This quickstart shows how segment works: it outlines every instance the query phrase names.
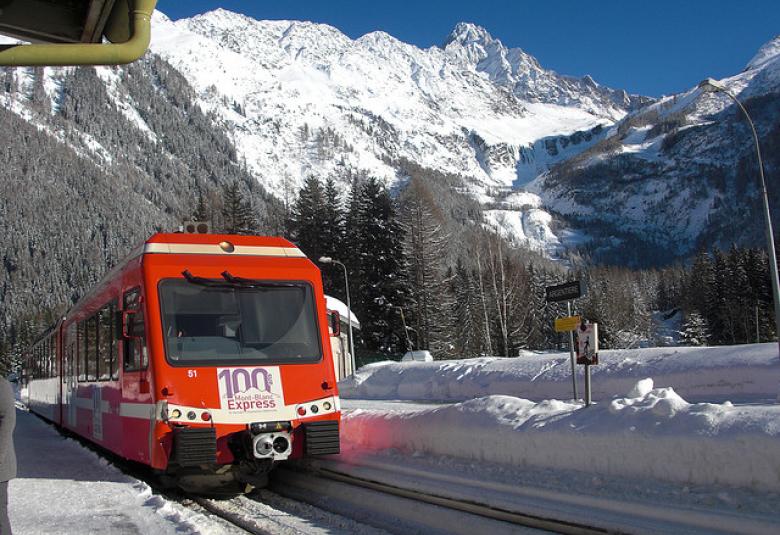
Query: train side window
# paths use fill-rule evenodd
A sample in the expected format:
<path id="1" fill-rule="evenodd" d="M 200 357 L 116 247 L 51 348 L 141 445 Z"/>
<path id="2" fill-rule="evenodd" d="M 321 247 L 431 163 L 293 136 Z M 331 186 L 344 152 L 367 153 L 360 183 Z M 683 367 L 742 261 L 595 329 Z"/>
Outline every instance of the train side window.
<path id="1" fill-rule="evenodd" d="M 47 338 L 45 342 L 44 348 L 47 365 L 47 377 L 50 378 L 54 376 L 53 369 L 53 364 L 54 364 L 51 352 L 51 339 Z"/>
<path id="2" fill-rule="evenodd" d="M 85 344 L 86 346 L 85 333 L 85 329 L 86 325 L 84 321 L 78 322 L 77 333 L 77 351 L 75 360 L 76 362 L 76 372 L 78 381 L 81 382 L 86 381 L 86 365 L 84 357 L 86 353 Z"/>
<path id="3" fill-rule="evenodd" d="M 116 300 L 110 303 L 110 311 L 112 330 L 110 334 L 111 338 L 111 370 L 110 374 L 111 380 L 115 381 L 119 379 L 119 373 L 118 350 L 120 338 L 117 333 L 121 327 L 120 317 L 117 313 L 118 308 Z"/>
<path id="4" fill-rule="evenodd" d="M 91 340 L 91 348 L 89 358 L 89 381 L 95 381 L 99 380 L 100 374 L 100 368 L 99 323 L 99 313 L 95 313 L 89 320 L 89 325 Z"/>
<path id="5" fill-rule="evenodd" d="M 64 356 L 63 384 L 67 381 L 66 377 L 71 380 L 76 375 L 77 335 L 77 326 L 75 323 L 71 323 L 67 327 L 63 344 L 67 344 L 67 349 Z"/>
<path id="6" fill-rule="evenodd" d="M 135 288 L 125 293 L 123 299 L 123 307 L 124 311 L 134 311 L 135 313 L 127 316 L 128 320 L 127 331 L 129 337 L 124 340 L 124 369 L 127 371 L 134 371 L 148 368 L 148 357 L 145 339 L 145 322 L 143 306 L 140 301 L 140 288 Z"/>
<path id="7" fill-rule="evenodd" d="M 95 315 L 86 320 L 86 352 L 85 356 L 86 374 L 86 381 L 95 381 L 97 377 L 96 376 L 97 360 L 96 362 L 97 343 L 97 339 Z"/>
<path id="8" fill-rule="evenodd" d="M 112 303 L 104 306 L 98 313 L 98 358 L 99 380 L 104 381 L 111 380 L 113 373 L 113 355 L 112 349 L 114 345 L 113 313 L 114 304 Z"/>
<path id="9" fill-rule="evenodd" d="M 52 338 L 52 355 L 54 370 L 54 378 L 59 377 L 62 373 L 60 361 L 58 357 L 58 352 L 57 350 L 58 346 L 57 342 L 56 331 Z"/>

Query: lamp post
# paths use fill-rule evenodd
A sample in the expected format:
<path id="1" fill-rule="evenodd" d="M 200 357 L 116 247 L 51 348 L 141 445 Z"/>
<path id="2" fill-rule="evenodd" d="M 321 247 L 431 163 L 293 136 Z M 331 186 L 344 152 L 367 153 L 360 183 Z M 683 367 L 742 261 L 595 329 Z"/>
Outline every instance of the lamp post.
<path id="1" fill-rule="evenodd" d="M 346 294 L 348 313 L 348 341 L 350 356 L 352 371 L 353 376 L 355 372 L 355 359 L 352 324 L 352 315 L 347 268 L 343 263 L 330 257 L 323 256 L 319 258 L 319 262 L 323 264 L 336 264 L 341 266 L 344 270 Z"/>
<path id="2" fill-rule="evenodd" d="M 780 284 L 778 280 L 778 269 L 768 197 L 757 131 L 751 118 L 747 111 L 740 101 L 727 89 L 725 85 L 713 79 L 709 78 L 699 83 L 699 87 L 702 91 L 711 93 L 720 92 L 726 94 L 741 110 L 749 123 L 753 136 L 757 155 L 766 230 L 768 256 L 772 286 L 776 328 L 776 333 L 778 337 L 778 348 L 780 353 Z"/>

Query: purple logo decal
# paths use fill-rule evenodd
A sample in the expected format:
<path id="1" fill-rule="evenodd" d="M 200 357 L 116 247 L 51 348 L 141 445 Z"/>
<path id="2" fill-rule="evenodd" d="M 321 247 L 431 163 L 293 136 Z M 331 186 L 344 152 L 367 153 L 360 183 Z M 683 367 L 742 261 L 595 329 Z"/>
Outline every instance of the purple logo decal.
<path id="1" fill-rule="evenodd" d="M 221 368 L 217 369 L 220 398 L 222 408 L 241 413 L 272 410 L 284 406 L 279 369 L 275 367 L 268 368 L 258 367 L 250 368 Z"/>

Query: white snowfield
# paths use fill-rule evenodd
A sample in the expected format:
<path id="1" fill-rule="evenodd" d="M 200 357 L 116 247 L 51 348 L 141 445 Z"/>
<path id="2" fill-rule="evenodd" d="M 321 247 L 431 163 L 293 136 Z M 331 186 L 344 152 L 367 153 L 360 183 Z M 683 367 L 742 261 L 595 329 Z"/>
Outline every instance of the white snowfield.
<path id="1" fill-rule="evenodd" d="M 652 380 L 640 382 L 632 397 L 619 398 L 585 408 L 583 404 L 553 400 L 538 402 L 507 396 L 493 395 L 447 406 L 404 412 L 356 409 L 347 414 L 344 423 L 344 440 L 362 450 L 398 449 L 424 455 L 445 455 L 477 461 L 562 470 L 586 471 L 603 476 L 617 476 L 671 481 L 690 485 L 719 484 L 780 492 L 780 405 L 759 407 L 753 406 L 736 407 L 728 402 L 721 404 L 689 404 L 670 388 L 652 388 Z"/>
<path id="2" fill-rule="evenodd" d="M 510 359 L 487 358 L 427 363 L 376 363 L 360 369 L 353 380 L 342 382 L 342 396 L 426 400 L 468 399 L 457 404 L 424 406 L 417 403 L 404 410 L 402 404 L 394 404 L 394 410 L 372 408 L 377 404 L 346 400 L 346 407 L 359 407 L 345 413 L 343 434 L 347 449 L 378 451 L 393 449 L 424 456 L 448 456 L 473 461 L 544 469 L 577 471 L 602 476 L 673 482 L 686 485 L 725 485 L 760 491 L 780 492 L 780 406 L 775 401 L 780 383 L 780 361 L 775 343 L 713 348 L 663 348 L 627 351 L 604 351 L 600 356 L 603 364 L 593 369 L 595 405 L 586 408 L 582 402 L 560 400 L 572 399 L 568 355 L 539 355 Z M 751 404 L 735 405 L 730 401 L 691 404 L 683 398 L 687 395 L 701 399 L 731 396 L 736 400 L 750 400 Z"/>
<path id="3" fill-rule="evenodd" d="M 651 376 L 659 386 L 670 387 L 688 401 L 750 401 L 775 400 L 780 392 L 780 361 L 777 344 L 752 344 L 748 345 L 712 347 L 673 347 L 601 351 L 599 355 L 600 365 L 592 367 L 593 400 L 608 400 L 625 394 L 640 380 Z M 407 400 L 460 401 L 486 395 L 499 394 L 534 400 L 573 398 L 569 353 L 541 353 L 525 352 L 520 358 L 486 357 L 425 363 L 378 362 L 360 368 L 354 377 L 339 383 L 340 395 L 345 398 Z M 583 367 L 577 366 L 579 395 L 583 389 Z"/>

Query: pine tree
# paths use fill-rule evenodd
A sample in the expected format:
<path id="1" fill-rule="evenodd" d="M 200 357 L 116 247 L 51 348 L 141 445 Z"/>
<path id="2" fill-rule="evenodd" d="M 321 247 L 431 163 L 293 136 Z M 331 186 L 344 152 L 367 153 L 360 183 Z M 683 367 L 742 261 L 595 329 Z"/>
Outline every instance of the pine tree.
<path id="1" fill-rule="evenodd" d="M 253 234 L 257 232 L 258 228 L 258 223 L 253 205 L 250 199 L 245 199 L 238 181 L 234 181 L 225 185 L 223 189 L 222 209 L 221 211 L 223 232 L 230 234 Z"/>
<path id="2" fill-rule="evenodd" d="M 680 336 L 680 340 L 683 345 L 694 346 L 699 346 L 706 345 L 709 338 L 709 332 L 706 321 L 702 315 L 695 311 L 690 311 L 686 316 L 681 329 Z"/>
<path id="3" fill-rule="evenodd" d="M 207 202 L 203 193 L 202 189 L 198 188 L 198 196 L 196 200 L 196 205 L 193 211 L 192 216 L 192 221 L 203 222 L 207 222 L 211 220 L 211 209 Z"/>
<path id="4" fill-rule="evenodd" d="M 325 254 L 324 239 L 326 223 L 326 203 L 325 194 L 319 180 L 313 176 L 309 176 L 305 181 L 291 212 L 289 227 L 292 239 L 307 256 L 315 261 Z"/>
<path id="5" fill-rule="evenodd" d="M 421 180 L 414 178 L 402 196 L 401 219 L 406 237 L 404 244 L 407 262 L 406 279 L 410 294 L 409 304 L 410 310 L 409 319 L 414 325 L 418 337 L 416 348 L 430 350 L 435 357 L 440 358 L 452 352 L 451 331 L 452 320 L 449 314 L 452 300 L 447 282 L 441 252 L 447 245 L 448 237 L 443 231 L 441 222 L 442 216 L 438 212 L 430 192 Z"/>
<path id="6" fill-rule="evenodd" d="M 349 240 L 351 250 L 355 253 L 351 261 L 351 268 L 357 275 L 350 280 L 357 296 L 353 303 L 362 325 L 362 334 L 368 350 L 388 352 L 400 351 L 406 344 L 399 318 L 397 307 L 403 307 L 406 303 L 408 293 L 404 285 L 405 259 L 403 249 L 404 232 L 399 221 L 396 206 L 387 189 L 374 178 L 370 178 L 357 187 L 351 202 Z"/>
<path id="7" fill-rule="evenodd" d="M 482 342 L 484 338 L 481 328 L 479 305 L 473 278 L 459 256 L 455 268 L 448 278 L 450 285 L 450 291 L 454 298 L 452 306 L 454 355 L 460 358 L 470 358 L 482 354 Z"/>
<path id="8" fill-rule="evenodd" d="M 322 254 L 329 257 L 334 258 L 346 264 L 345 252 L 347 248 L 345 243 L 344 232 L 345 216 L 339 192 L 333 179 L 328 177 L 325 184 L 324 193 L 324 203 L 322 207 L 322 215 L 323 219 L 320 237 Z M 323 272 L 323 281 L 326 293 L 344 300 L 346 299 L 343 280 L 343 273 L 341 267 L 333 264 L 322 266 Z"/>

